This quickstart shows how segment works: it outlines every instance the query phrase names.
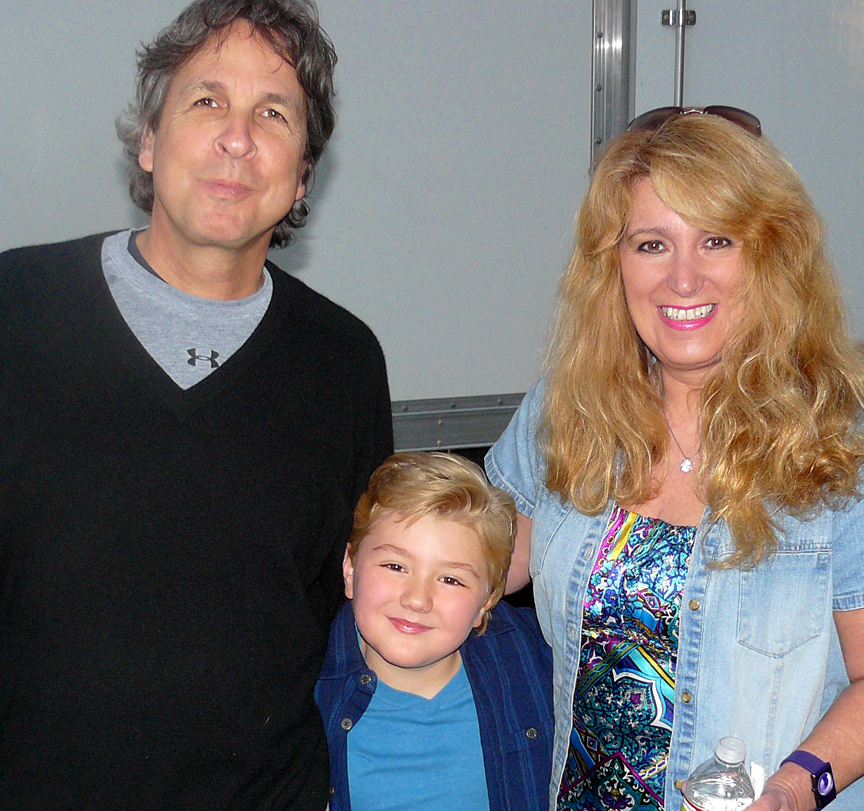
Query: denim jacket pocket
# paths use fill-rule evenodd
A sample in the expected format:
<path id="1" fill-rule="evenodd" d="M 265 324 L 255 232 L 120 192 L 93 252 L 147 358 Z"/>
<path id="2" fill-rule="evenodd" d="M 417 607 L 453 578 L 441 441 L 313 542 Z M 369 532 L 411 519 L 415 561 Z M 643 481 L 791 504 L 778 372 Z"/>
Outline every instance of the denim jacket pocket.
<path id="1" fill-rule="evenodd" d="M 787 654 L 824 632 L 826 609 L 829 598 L 831 555 L 825 550 L 776 551 L 769 559 L 753 569 L 740 572 L 740 587 L 738 613 L 737 640 L 741 644 L 765 655 L 778 657 Z"/>

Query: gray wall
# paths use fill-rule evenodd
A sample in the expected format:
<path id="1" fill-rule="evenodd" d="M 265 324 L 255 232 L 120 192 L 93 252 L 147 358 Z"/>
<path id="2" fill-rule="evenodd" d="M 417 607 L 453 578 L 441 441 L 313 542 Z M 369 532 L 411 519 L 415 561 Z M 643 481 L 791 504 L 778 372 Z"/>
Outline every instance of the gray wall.
<path id="1" fill-rule="evenodd" d="M 286 269 L 360 315 L 378 333 L 387 354 L 394 400 L 464 396 L 524 391 L 538 372 L 545 327 L 571 244 L 573 216 L 585 187 L 590 143 L 591 4 L 584 0 L 502 0 L 468 3 L 451 0 L 320 0 L 322 20 L 339 50 L 339 124 L 312 195 L 313 214 L 295 246 L 274 256 Z M 0 203 L 0 249 L 147 222 L 128 202 L 113 119 L 133 93 L 133 51 L 140 39 L 149 39 L 185 5 L 185 0 L 150 0 L 145 5 L 109 0 L 44 0 L 35 11 L 29 4 L 0 0 Z M 864 0 L 817 5 L 800 0 L 768 0 L 745 8 L 733 0 L 691 1 L 698 24 L 687 32 L 685 104 L 730 103 L 750 109 L 762 118 L 765 130 L 800 172 L 827 224 L 830 250 L 841 275 L 855 333 L 864 338 L 864 285 L 859 234 L 864 218 Z M 640 0 L 637 9 L 635 111 L 673 103 L 674 31 L 660 25 L 661 10 L 675 5 L 667 0 Z"/>
<path id="2" fill-rule="evenodd" d="M 497 0 L 478 4 L 441 0 L 416 4 L 398 0 L 320 0 L 322 20 L 339 52 L 339 124 L 312 194 L 312 216 L 296 245 L 273 256 L 283 267 L 365 319 L 380 337 L 388 359 L 393 397 L 398 400 L 524 391 L 537 374 L 546 321 L 571 244 L 573 216 L 584 188 L 589 155 L 591 3 L 559 0 Z M 50 0 L 37 5 L 2 0 L 0 15 L 0 130 L 3 147 L 0 151 L 0 249 L 147 222 L 128 202 L 113 121 L 133 94 L 134 48 L 174 17 L 186 1 Z"/>

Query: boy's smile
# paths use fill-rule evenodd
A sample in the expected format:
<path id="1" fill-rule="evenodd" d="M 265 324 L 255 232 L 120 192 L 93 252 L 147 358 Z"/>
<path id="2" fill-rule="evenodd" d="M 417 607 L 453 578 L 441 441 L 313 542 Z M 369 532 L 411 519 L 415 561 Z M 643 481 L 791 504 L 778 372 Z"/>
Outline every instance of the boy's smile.
<path id="1" fill-rule="evenodd" d="M 346 596 L 352 600 L 355 619 L 361 636 L 363 653 L 369 667 L 390 687 L 432 698 L 458 670 L 461 661 L 458 650 L 471 631 L 480 624 L 488 607 L 489 589 L 487 566 L 479 538 L 474 530 L 453 521 L 430 514 L 410 523 L 391 513 L 378 520 L 361 544 L 354 561 L 346 554 L 344 565 Z"/>
<path id="2" fill-rule="evenodd" d="M 390 621 L 399 632 L 410 634 L 419 634 L 432 629 L 429 626 L 418 623 L 391 617 Z"/>

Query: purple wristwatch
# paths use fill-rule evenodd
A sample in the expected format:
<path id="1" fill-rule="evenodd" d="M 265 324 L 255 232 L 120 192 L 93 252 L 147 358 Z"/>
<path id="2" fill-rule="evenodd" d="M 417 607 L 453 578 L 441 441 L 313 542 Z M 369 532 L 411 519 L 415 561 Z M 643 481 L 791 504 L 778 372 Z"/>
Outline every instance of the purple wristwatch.
<path id="1" fill-rule="evenodd" d="M 813 793 L 815 798 L 817 809 L 821 809 L 828 805 L 837 796 L 831 764 L 823 761 L 811 753 L 798 749 L 781 762 L 781 766 L 789 761 L 802 767 L 810 773 Z"/>

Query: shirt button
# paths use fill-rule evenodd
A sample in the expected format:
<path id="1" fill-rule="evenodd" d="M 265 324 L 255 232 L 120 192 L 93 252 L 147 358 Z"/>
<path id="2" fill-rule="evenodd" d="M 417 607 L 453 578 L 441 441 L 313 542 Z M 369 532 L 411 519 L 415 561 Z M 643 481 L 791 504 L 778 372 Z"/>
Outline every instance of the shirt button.
<path id="1" fill-rule="evenodd" d="M 335 787 L 331 786 L 329 789 L 329 794 L 331 797 L 335 795 Z"/>
<path id="2" fill-rule="evenodd" d="M 349 718 L 342 718 L 341 724 L 342 730 L 349 731 L 353 726 L 353 721 Z"/>
<path id="3" fill-rule="evenodd" d="M 681 780 L 675 780 L 673 786 L 679 791 L 683 789 L 683 781 Z"/>
<path id="4" fill-rule="evenodd" d="M 363 685 L 368 685 L 371 683 L 372 679 L 370 675 L 365 673 L 360 676 L 360 683 Z"/>
<path id="5" fill-rule="evenodd" d="M 695 599 L 689 600 L 689 607 L 692 611 L 696 611 L 700 609 L 701 605 L 700 601 Z"/>
<path id="6" fill-rule="evenodd" d="M 537 738 L 538 734 L 535 728 L 531 727 L 526 730 L 526 735 L 528 739 L 533 740 Z"/>
<path id="7" fill-rule="evenodd" d="M 689 704 L 692 700 L 692 695 L 687 691 L 683 691 L 681 694 L 681 701 L 686 704 Z M 343 724 L 344 726 L 344 721 Z"/>
<path id="8" fill-rule="evenodd" d="M 579 634 L 578 630 L 574 627 L 572 627 L 569 631 L 569 636 L 571 640 L 577 640 L 579 635 Z"/>

